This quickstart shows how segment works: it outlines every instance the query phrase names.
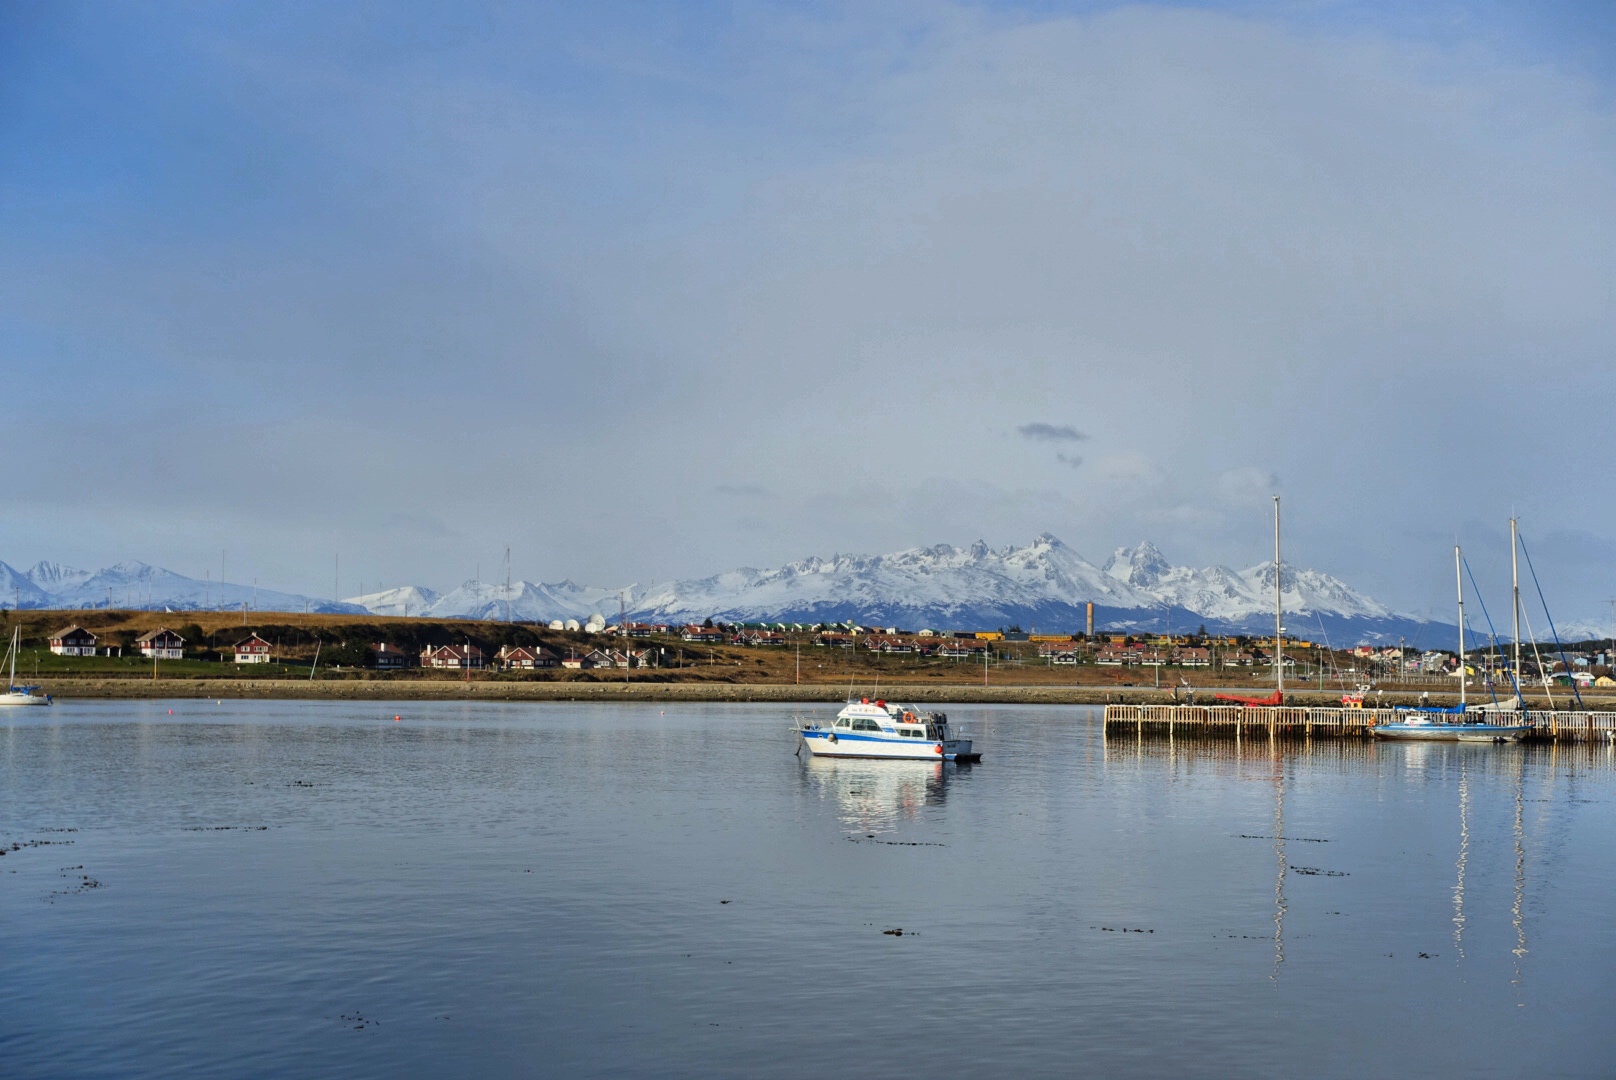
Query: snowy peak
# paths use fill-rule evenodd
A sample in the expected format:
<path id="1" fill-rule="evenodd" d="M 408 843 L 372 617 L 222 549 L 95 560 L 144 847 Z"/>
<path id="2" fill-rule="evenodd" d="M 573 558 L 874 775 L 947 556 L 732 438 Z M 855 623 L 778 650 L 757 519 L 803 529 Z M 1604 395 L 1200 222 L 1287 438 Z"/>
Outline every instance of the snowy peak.
<path id="1" fill-rule="evenodd" d="M 1103 568 L 1105 572 L 1118 579 L 1136 587 L 1149 589 L 1156 585 L 1174 569 L 1152 542 L 1146 541 L 1132 548 L 1124 547 L 1116 549 Z"/>
<path id="2" fill-rule="evenodd" d="M 434 590 L 417 586 L 404 586 L 379 591 L 345 599 L 345 603 L 356 606 L 376 615 L 399 616 L 421 616 L 440 596 Z"/>
<path id="3" fill-rule="evenodd" d="M 26 573 L 26 577 L 42 590 L 48 593 L 61 591 L 81 585 L 93 575 L 89 572 L 50 561 L 40 561 Z"/>

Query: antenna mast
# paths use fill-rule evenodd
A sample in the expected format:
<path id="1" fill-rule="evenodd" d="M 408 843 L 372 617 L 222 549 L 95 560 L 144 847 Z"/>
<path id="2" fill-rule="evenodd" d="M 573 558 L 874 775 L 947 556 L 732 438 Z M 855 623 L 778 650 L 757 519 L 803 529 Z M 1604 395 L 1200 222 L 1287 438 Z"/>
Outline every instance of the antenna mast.
<path id="1" fill-rule="evenodd" d="M 1465 627 L 1464 602 L 1462 583 L 1462 555 L 1460 546 L 1455 544 L 1456 581 L 1458 602 L 1458 626 L 1460 701 L 1461 708 L 1466 705 L 1466 692 L 1467 672 L 1465 660 L 1465 648 L 1464 631 Z"/>
<path id="2" fill-rule="evenodd" d="M 1512 579 L 1512 626 L 1513 648 L 1513 671 L 1518 703 L 1524 706 L 1522 687 L 1522 679 L 1520 635 L 1520 616 L 1521 612 L 1519 593 L 1517 520 L 1513 516 L 1510 520 Z"/>
<path id="3" fill-rule="evenodd" d="M 1276 692 L 1283 694 L 1283 671 L 1282 580 L 1282 569 L 1280 535 L 1280 497 L 1276 495 L 1273 497 L 1274 507 L 1274 555 L 1275 577 L 1274 597 L 1275 603 L 1275 652 Z"/>

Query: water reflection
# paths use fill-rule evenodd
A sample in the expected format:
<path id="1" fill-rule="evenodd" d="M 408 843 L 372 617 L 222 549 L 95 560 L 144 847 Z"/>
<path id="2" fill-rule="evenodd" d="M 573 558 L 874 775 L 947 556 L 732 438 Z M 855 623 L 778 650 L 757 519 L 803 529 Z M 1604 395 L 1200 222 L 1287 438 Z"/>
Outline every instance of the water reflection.
<path id="1" fill-rule="evenodd" d="M 940 762 L 922 761 L 881 761 L 850 759 L 812 758 L 802 764 L 803 775 L 809 788 L 819 796 L 834 803 L 844 827 L 867 832 L 890 830 L 906 819 L 916 818 L 926 805 L 939 804 L 944 800 L 950 772 L 959 767 Z"/>
<path id="2" fill-rule="evenodd" d="M 1107 733 L 1103 746 L 1103 767 L 1117 778 L 1161 776 L 1169 781 L 1228 780 L 1271 786 L 1267 816 L 1272 821 L 1271 850 L 1271 981 L 1277 984 L 1287 958 L 1287 921 L 1317 913 L 1292 909 L 1287 842 L 1295 829 L 1319 831 L 1306 823 L 1326 777 L 1341 776 L 1356 785 L 1371 774 L 1392 785 L 1384 796 L 1403 809 L 1378 821 L 1358 820 L 1336 835 L 1338 859 L 1356 846 L 1359 858 L 1394 860 L 1428 827 L 1454 852 L 1444 885 L 1449 939 L 1457 962 L 1478 961 L 1478 943 L 1501 964 L 1501 980 L 1521 991 L 1532 948 L 1532 898 L 1550 893 L 1572 854 L 1564 842 L 1580 804 L 1594 802 L 1579 789 L 1594 774 L 1609 774 L 1616 765 L 1616 748 L 1595 744 L 1496 745 L 1459 743 L 1380 744 L 1350 739 L 1215 739 Z M 1437 883 L 1402 863 L 1382 884 L 1378 901 L 1418 911 L 1420 898 Z M 1438 794 L 1439 815 L 1430 818 L 1420 811 L 1422 789 Z M 1291 798 L 1301 799 L 1302 824 L 1287 820 Z"/>

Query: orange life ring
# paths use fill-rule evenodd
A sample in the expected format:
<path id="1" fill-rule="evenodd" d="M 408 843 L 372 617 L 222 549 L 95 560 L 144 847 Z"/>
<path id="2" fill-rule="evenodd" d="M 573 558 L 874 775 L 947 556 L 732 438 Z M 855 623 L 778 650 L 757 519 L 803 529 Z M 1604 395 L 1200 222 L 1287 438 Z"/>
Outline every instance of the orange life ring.
<path id="1" fill-rule="evenodd" d="M 940 755 L 944 755 L 944 747 L 940 744 L 936 744 L 934 747 L 936 754 Z"/>

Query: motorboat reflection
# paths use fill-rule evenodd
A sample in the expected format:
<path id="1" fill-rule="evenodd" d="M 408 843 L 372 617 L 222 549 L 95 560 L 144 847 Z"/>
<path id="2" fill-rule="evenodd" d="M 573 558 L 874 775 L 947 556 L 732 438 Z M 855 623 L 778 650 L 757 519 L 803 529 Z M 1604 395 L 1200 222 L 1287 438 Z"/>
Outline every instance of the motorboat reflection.
<path id="1" fill-rule="evenodd" d="M 804 770 L 809 783 L 822 795 L 835 803 L 840 817 L 846 826 L 864 832 L 892 826 L 904 820 L 917 817 L 926 806 L 940 803 L 944 797 L 948 770 L 941 761 L 881 761 L 812 757 L 805 763 Z"/>

